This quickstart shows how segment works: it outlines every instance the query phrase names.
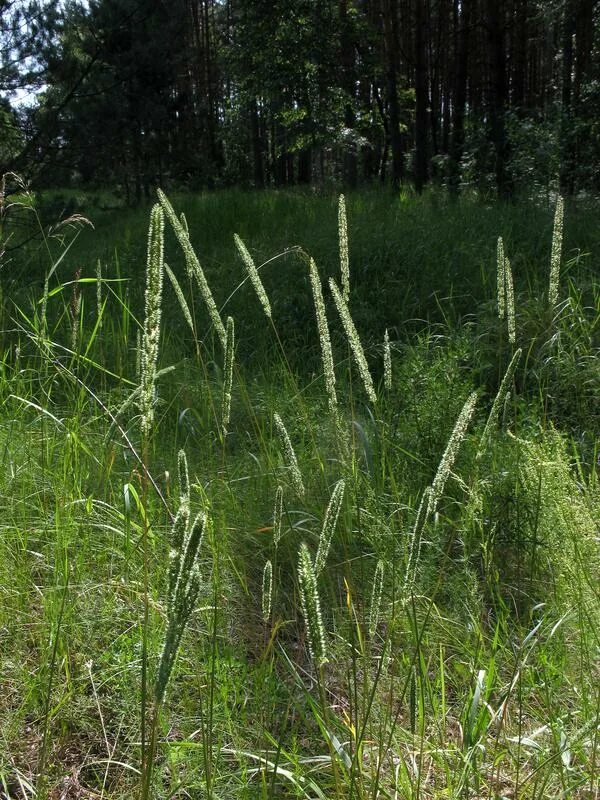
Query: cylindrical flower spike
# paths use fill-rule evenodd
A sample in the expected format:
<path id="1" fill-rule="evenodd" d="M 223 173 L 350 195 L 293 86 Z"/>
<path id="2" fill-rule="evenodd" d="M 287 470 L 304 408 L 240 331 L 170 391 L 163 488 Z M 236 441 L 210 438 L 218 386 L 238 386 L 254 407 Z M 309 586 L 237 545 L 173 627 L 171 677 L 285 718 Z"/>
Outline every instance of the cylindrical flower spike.
<path id="1" fill-rule="evenodd" d="M 306 625 L 310 655 L 317 669 L 328 662 L 327 655 L 325 633 L 322 618 L 316 576 L 308 548 L 304 542 L 300 546 L 298 573 L 302 610 Z"/>
<path id="2" fill-rule="evenodd" d="M 316 265 L 311 257 L 309 264 L 310 279 L 314 302 L 318 333 L 319 337 L 326 388 L 330 411 L 335 412 L 337 405 L 337 400 L 335 386 L 335 377 L 333 357 L 324 301 L 322 293 L 321 284 Z"/>
<path id="3" fill-rule="evenodd" d="M 339 315 L 346 333 L 347 338 L 367 395 L 371 402 L 375 403 L 377 399 L 372 378 L 368 366 L 362 345 L 347 305 L 341 293 L 334 280 L 330 278 L 329 283 Z"/>
<path id="4" fill-rule="evenodd" d="M 233 318 L 228 317 L 226 327 L 226 342 L 224 368 L 224 376 L 221 407 L 222 425 L 223 432 L 226 433 L 229 424 L 231 411 L 231 404 L 233 377 L 233 369 L 235 342 L 234 323 Z"/>
<path id="5" fill-rule="evenodd" d="M 338 211 L 338 222 L 339 244 L 341 283 L 344 300 L 349 303 L 350 287 L 349 260 L 348 235 L 346 207 L 345 197 L 342 193 L 339 198 Z"/>
<path id="6" fill-rule="evenodd" d="M 345 482 L 342 478 L 336 484 L 332 492 L 326 511 L 319 539 L 318 547 L 314 567 L 317 577 L 324 568 L 341 509 L 345 488 Z"/>
<path id="7" fill-rule="evenodd" d="M 265 564 L 263 571 L 262 584 L 262 613 L 263 619 L 266 623 L 271 615 L 273 580 L 273 575 L 272 564 L 269 559 Z"/>
<path id="8" fill-rule="evenodd" d="M 160 206 L 156 204 L 151 211 L 148 244 L 145 302 L 145 318 L 141 346 L 141 385 L 139 404 L 141 415 L 141 426 L 143 435 L 148 436 L 152 427 L 154 416 L 154 393 L 160 334 L 161 316 L 161 307 L 164 261 L 164 217 Z"/>
<path id="9" fill-rule="evenodd" d="M 300 497 L 304 496 L 305 490 L 296 455 L 287 431 L 281 418 L 278 413 L 274 413 L 273 419 L 280 441 L 284 456 L 295 492 Z"/>
<path id="10" fill-rule="evenodd" d="M 550 275 L 549 288 L 549 303 L 551 307 L 555 306 L 558 302 L 558 298 L 560 271 L 562 252 L 563 228 L 564 206 L 563 198 L 559 195 L 557 200 L 554 219 L 552 243 L 551 254 Z"/>

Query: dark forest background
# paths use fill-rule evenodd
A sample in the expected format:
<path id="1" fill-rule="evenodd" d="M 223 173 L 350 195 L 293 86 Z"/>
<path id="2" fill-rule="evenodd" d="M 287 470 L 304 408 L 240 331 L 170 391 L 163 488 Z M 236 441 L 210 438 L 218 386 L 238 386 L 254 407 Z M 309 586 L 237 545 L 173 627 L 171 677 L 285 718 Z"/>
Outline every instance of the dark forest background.
<path id="1" fill-rule="evenodd" d="M 0 170 L 22 172 L 40 186 L 112 187 L 130 204 L 149 196 L 156 185 L 195 189 L 235 185 L 251 187 L 336 184 L 349 188 L 367 184 L 412 185 L 420 193 L 427 184 L 443 185 L 454 194 L 468 187 L 504 198 L 553 186 L 566 195 L 600 190 L 600 63 L 598 57 L 600 14 L 598 0 L 194 0 L 93 0 L 89 2 L 1 2 L 0 125 Z"/>

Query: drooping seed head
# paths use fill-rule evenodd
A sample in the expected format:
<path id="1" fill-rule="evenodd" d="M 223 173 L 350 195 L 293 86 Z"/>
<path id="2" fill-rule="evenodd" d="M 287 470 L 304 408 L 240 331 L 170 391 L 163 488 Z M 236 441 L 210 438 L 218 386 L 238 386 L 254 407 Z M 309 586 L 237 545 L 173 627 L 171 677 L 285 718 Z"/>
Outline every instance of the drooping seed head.
<path id="1" fill-rule="evenodd" d="M 189 276 L 195 279 L 208 311 L 209 316 L 223 347 L 226 347 L 226 332 L 211 291 L 197 256 L 191 244 L 187 230 L 179 219 L 165 194 L 158 188 L 157 193 L 164 212 L 172 227 L 183 251 Z"/>
<path id="2" fill-rule="evenodd" d="M 275 427 L 279 437 L 282 450 L 290 475 L 292 484 L 296 493 L 300 497 L 304 497 L 305 490 L 296 455 L 287 431 L 279 414 L 275 412 L 273 416 Z"/>
<path id="3" fill-rule="evenodd" d="M 238 234 L 234 234 L 234 240 L 247 272 L 249 278 L 266 316 L 270 319 L 272 318 L 271 306 L 265 289 L 253 259 L 248 250 L 245 244 Z"/>
<path id="4" fill-rule="evenodd" d="M 498 421 L 501 409 L 505 401 L 509 388 L 522 353 L 522 349 L 518 348 L 515 352 L 502 380 L 494 401 L 481 438 L 476 458 L 479 460 L 482 456 L 490 438 L 492 432 Z"/>
<path id="5" fill-rule="evenodd" d="M 473 392 L 467 399 L 458 417 L 449 439 L 432 484 L 431 489 L 430 513 L 434 514 L 439 501 L 443 493 L 446 482 L 450 474 L 463 439 L 473 414 L 477 400 L 477 392 Z"/>
<path id="6" fill-rule="evenodd" d="M 368 366 L 362 345 L 347 305 L 341 293 L 334 280 L 330 278 L 329 283 L 339 315 L 341 320 L 356 364 L 367 395 L 371 402 L 375 403 L 377 399 L 372 378 Z"/>
<path id="7" fill-rule="evenodd" d="M 342 478 L 336 484 L 333 490 L 326 510 L 320 535 L 314 568 L 317 576 L 321 573 L 325 565 L 339 517 L 345 489 L 345 482 Z"/>

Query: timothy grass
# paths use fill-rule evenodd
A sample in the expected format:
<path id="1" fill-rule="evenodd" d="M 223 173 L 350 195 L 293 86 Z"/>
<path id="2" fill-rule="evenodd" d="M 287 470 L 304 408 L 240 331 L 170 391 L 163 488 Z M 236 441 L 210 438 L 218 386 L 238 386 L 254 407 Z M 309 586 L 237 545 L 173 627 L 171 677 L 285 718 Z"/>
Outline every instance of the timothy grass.
<path id="1" fill-rule="evenodd" d="M 599 301 L 597 208 L 565 204 L 562 261 L 553 231 L 554 205 L 488 206 L 467 199 L 453 205 L 436 196 L 393 200 L 371 192 L 339 198 L 306 194 L 229 192 L 212 195 L 160 198 L 167 215 L 163 299 L 150 265 L 163 262 L 160 210 L 153 209 L 149 256 L 146 252 L 150 209 L 129 212 L 91 209 L 96 230 L 62 228 L 60 241 L 48 235 L 41 217 L 28 208 L 27 224 L 45 234 L 10 254 L 1 271 L 3 348 L 0 364 L 0 676 L 0 797 L 423 798 L 598 797 L 600 768 L 598 480 Z M 507 258 L 514 272 L 514 323 L 498 317 Z"/>

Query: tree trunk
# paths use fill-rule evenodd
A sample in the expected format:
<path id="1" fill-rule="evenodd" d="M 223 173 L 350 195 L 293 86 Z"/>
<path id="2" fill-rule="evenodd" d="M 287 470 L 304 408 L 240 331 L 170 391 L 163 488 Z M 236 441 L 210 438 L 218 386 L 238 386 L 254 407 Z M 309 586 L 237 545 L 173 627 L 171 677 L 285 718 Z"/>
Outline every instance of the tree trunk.
<path id="1" fill-rule="evenodd" d="M 356 145 L 351 137 L 356 122 L 354 110 L 355 80 L 355 70 L 354 47 L 348 17 L 347 0 L 339 0 L 340 51 L 340 59 L 342 67 L 342 82 L 346 97 L 346 102 L 344 108 L 344 124 L 349 134 L 348 139 L 344 144 L 343 166 L 344 182 L 351 189 L 357 186 L 357 158 Z"/>
<path id="2" fill-rule="evenodd" d="M 490 62 L 488 97 L 489 135 L 494 151 L 494 169 L 498 194 L 501 198 L 510 199 L 513 193 L 513 185 L 507 170 L 510 153 L 510 147 L 506 131 L 505 116 L 507 101 L 506 59 L 505 36 L 504 4 L 503 0 L 486 0 L 486 16 Z"/>
<path id="3" fill-rule="evenodd" d="M 450 144 L 449 173 L 449 190 L 452 195 L 457 195 L 459 190 L 461 177 L 461 164 L 464 146 L 464 120 L 467 90 L 468 55 L 469 51 L 469 0 L 463 0 L 461 4 L 458 0 L 454 0 L 455 73 L 453 110 L 452 121 L 452 132 Z"/>
<path id="4" fill-rule="evenodd" d="M 574 175 L 575 167 L 571 116 L 573 111 L 572 105 L 573 85 L 573 37 L 575 33 L 576 18 L 575 13 L 575 0 L 565 0 L 562 36 L 562 93 L 561 124 L 561 145 L 560 190 L 563 195 L 572 195 L 575 187 Z"/>
<path id="5" fill-rule="evenodd" d="M 400 130 L 400 113 L 398 97 L 397 74 L 398 54 L 399 50 L 398 37 L 397 0 L 382 0 L 382 14 L 384 34 L 384 45 L 386 68 L 386 79 L 387 99 L 389 114 L 389 135 L 392 157 L 392 189 L 397 190 L 402 182 L 404 174 L 403 163 L 402 142 Z"/>
<path id="6" fill-rule="evenodd" d="M 415 13 L 415 96 L 416 104 L 415 127 L 415 168 L 414 172 L 415 188 L 418 194 L 422 193 L 423 188 L 428 179 L 428 171 L 427 110 L 429 102 L 426 42 L 426 15 L 425 0 L 416 0 Z"/>

